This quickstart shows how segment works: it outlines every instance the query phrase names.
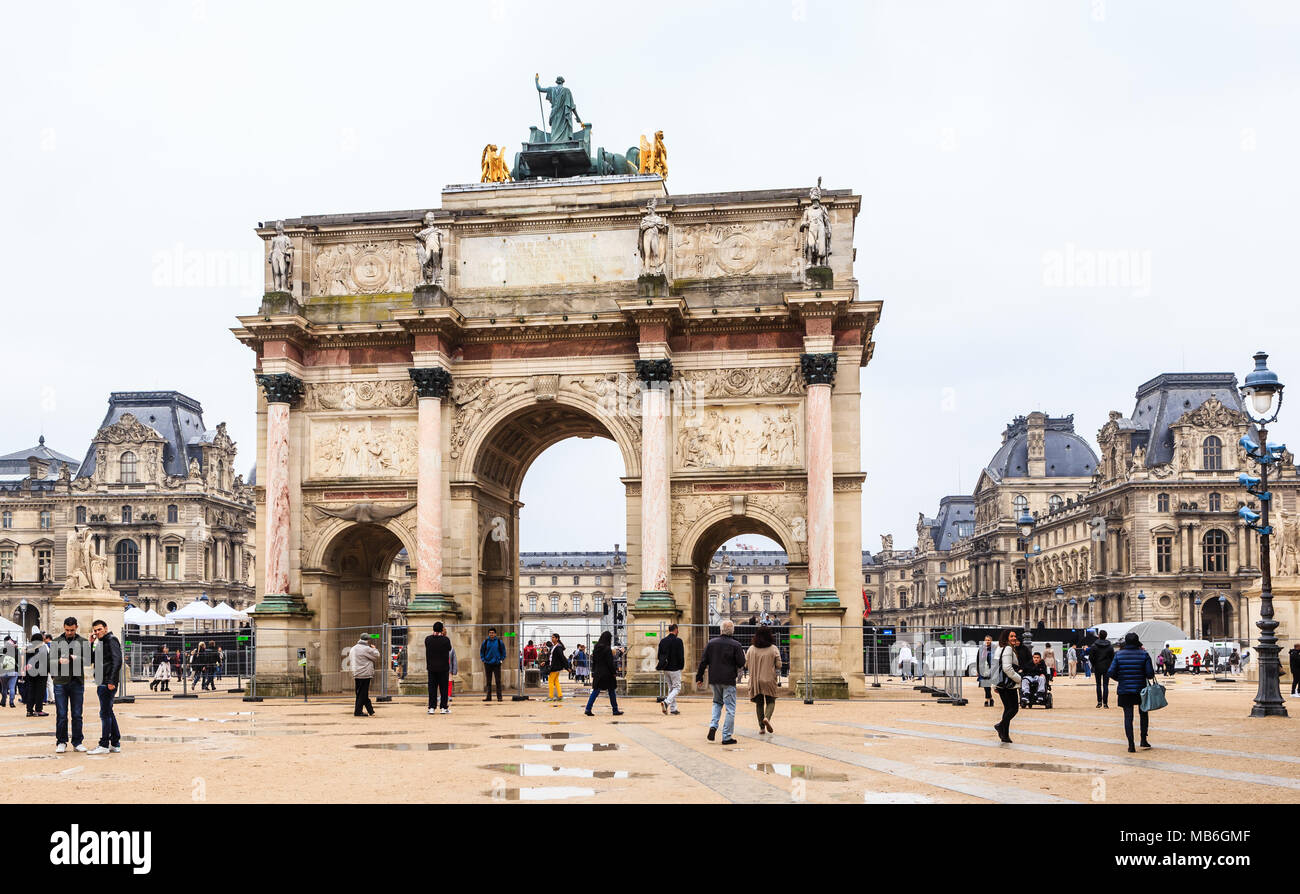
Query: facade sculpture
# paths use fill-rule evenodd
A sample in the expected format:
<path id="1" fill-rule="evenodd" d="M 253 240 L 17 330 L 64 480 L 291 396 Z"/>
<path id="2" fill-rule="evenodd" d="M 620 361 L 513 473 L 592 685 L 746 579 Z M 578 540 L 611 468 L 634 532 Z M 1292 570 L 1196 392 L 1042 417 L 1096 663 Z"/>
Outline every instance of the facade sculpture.
<path id="1" fill-rule="evenodd" d="M 417 257 L 423 281 L 426 285 L 439 284 L 442 270 L 443 252 L 442 232 L 434 225 L 435 215 L 429 211 L 423 218 L 423 228 L 416 232 L 413 237 L 417 243 Z"/>
<path id="2" fill-rule="evenodd" d="M 539 74 L 535 74 L 535 86 L 538 92 L 546 98 L 551 107 L 549 119 L 548 142 L 555 143 L 570 141 L 574 138 L 573 119 L 581 126 L 582 122 L 577 110 L 571 91 L 564 86 L 565 80 L 562 76 L 556 78 L 555 86 L 545 88 L 540 85 Z"/>
<path id="3" fill-rule="evenodd" d="M 272 291 L 292 292 L 293 260 L 294 249 L 291 239 L 285 235 L 283 221 L 276 223 L 276 234 L 270 241 L 268 262 L 271 268 L 272 276 Z"/>
<path id="4" fill-rule="evenodd" d="M 828 266 L 831 253 L 831 222 L 829 213 L 821 202 L 820 177 L 817 185 L 810 192 L 811 205 L 805 210 L 798 229 L 804 234 L 804 246 L 803 255 L 805 263 L 808 267 L 823 267 Z"/>
<path id="5" fill-rule="evenodd" d="M 483 150 L 481 161 L 481 183 L 496 183 L 511 182 L 511 177 L 504 159 L 504 148 L 498 149 L 497 145 L 489 144 Z"/>
<path id="6" fill-rule="evenodd" d="M 666 257 L 665 248 L 667 244 L 669 225 L 656 211 L 656 199 L 651 197 L 646 208 L 646 214 L 640 221 L 639 253 L 642 275 L 666 275 Z"/>

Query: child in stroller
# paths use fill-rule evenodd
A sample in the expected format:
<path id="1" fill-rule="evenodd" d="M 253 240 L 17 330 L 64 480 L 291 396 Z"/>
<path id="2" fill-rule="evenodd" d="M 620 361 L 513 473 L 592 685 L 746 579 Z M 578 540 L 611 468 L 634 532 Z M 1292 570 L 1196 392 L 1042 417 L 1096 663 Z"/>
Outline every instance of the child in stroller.
<path id="1" fill-rule="evenodd" d="M 1022 708 L 1029 708 L 1036 704 L 1041 705 L 1048 709 L 1052 709 L 1052 698 L 1050 680 L 1050 673 L 1048 667 L 1043 661 L 1041 653 L 1034 652 L 1032 665 L 1022 671 L 1021 692 L 1020 704 Z"/>

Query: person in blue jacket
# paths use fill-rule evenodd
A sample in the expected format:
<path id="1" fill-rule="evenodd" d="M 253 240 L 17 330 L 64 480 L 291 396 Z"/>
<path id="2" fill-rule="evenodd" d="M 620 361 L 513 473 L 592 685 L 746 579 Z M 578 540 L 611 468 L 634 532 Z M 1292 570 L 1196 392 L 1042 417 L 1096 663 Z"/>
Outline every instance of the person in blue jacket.
<path id="1" fill-rule="evenodd" d="M 499 638 L 495 628 L 489 628 L 488 635 L 481 645 L 480 650 L 480 658 L 484 665 L 485 671 L 486 688 L 484 702 L 490 702 L 492 697 L 492 684 L 495 677 L 498 703 L 503 701 L 501 667 L 505 659 L 506 652 L 503 640 Z"/>
<path id="2" fill-rule="evenodd" d="M 1124 713 L 1124 723 L 1129 752 L 1135 752 L 1133 730 L 1133 709 L 1138 706 L 1140 715 L 1140 747 L 1149 749 L 1148 735 L 1149 712 L 1140 710 L 1141 692 L 1149 680 L 1154 682 L 1155 670 L 1149 654 L 1143 647 L 1136 633 L 1130 632 L 1125 635 L 1121 649 L 1115 653 L 1107 671 L 1108 678 L 1116 682 L 1117 701 Z"/>

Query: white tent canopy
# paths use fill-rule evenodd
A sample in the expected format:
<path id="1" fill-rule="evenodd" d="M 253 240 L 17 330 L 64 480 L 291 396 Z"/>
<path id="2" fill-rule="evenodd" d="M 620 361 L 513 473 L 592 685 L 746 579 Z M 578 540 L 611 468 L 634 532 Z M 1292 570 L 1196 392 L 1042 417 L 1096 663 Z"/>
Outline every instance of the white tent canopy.
<path id="1" fill-rule="evenodd" d="M 168 619 L 158 614 L 154 610 L 150 609 L 144 613 L 148 619 L 147 626 L 164 626 L 170 623 Z"/>
<path id="2" fill-rule="evenodd" d="M 196 600 L 164 617 L 169 621 L 200 620 L 216 620 L 213 607 L 200 600 Z"/>
<path id="3" fill-rule="evenodd" d="M 1106 630 L 1107 638 L 1118 650 L 1122 645 L 1125 635 L 1130 632 L 1136 633 L 1143 647 L 1152 657 L 1153 662 L 1166 642 L 1188 638 L 1186 633 L 1174 625 L 1164 621 L 1153 620 L 1145 621 L 1097 624 L 1095 628 L 1099 631 Z"/>
<path id="4" fill-rule="evenodd" d="M 125 610 L 123 617 L 123 623 L 129 625 L 146 626 L 151 623 L 147 612 L 136 607 L 132 606 Z"/>
<path id="5" fill-rule="evenodd" d="M 248 616 L 244 613 L 234 609 L 227 603 L 223 601 L 215 606 L 207 617 L 212 620 L 247 620 Z"/>
<path id="6" fill-rule="evenodd" d="M 0 634 L 15 634 L 22 635 L 23 632 L 21 626 L 0 616 Z"/>

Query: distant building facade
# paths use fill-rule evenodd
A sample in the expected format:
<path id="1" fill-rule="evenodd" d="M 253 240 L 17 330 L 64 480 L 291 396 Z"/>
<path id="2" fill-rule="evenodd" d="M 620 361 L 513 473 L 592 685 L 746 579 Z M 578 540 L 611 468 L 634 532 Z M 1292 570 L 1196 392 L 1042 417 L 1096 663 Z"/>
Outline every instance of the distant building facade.
<path id="1" fill-rule="evenodd" d="M 238 609 L 252 604 L 252 486 L 235 472 L 236 447 L 223 424 L 210 431 L 203 425 L 201 405 L 176 391 L 111 393 L 107 415 L 80 462 L 45 447 L 43 437 L 37 447 L 0 457 L 0 612 L 26 628 L 56 626 L 49 609 L 67 576 L 67 540 L 71 531 L 91 530 L 96 550 L 108 559 L 109 585 L 131 604 L 164 614 L 205 594 L 211 603 L 226 601 Z"/>
<path id="2" fill-rule="evenodd" d="M 951 623 L 1075 627 L 1148 619 L 1162 619 L 1205 638 L 1249 639 L 1253 634 L 1245 592 L 1258 578 L 1258 540 L 1236 513 L 1240 506 L 1259 507 L 1236 481 L 1241 472 L 1254 473 L 1237 441 L 1254 429 L 1242 409 L 1235 376 L 1230 373 L 1166 373 L 1139 386 L 1131 415 L 1113 411 L 1097 435 L 1099 455 L 1073 433 L 1072 418 L 1051 419 L 1038 412 L 1012 422 L 975 488 L 975 530 L 946 549 L 921 535 L 916 550 L 875 555 L 863 571 L 881 581 L 879 620 L 893 624 L 923 627 Z M 1293 456 L 1286 457 L 1273 484 L 1275 529 L 1295 518 L 1300 487 Z M 1024 505 L 1038 521 L 1030 544 L 1022 540 L 1014 522 Z M 946 602 L 939 600 L 935 585 L 941 575 L 949 583 Z"/>

